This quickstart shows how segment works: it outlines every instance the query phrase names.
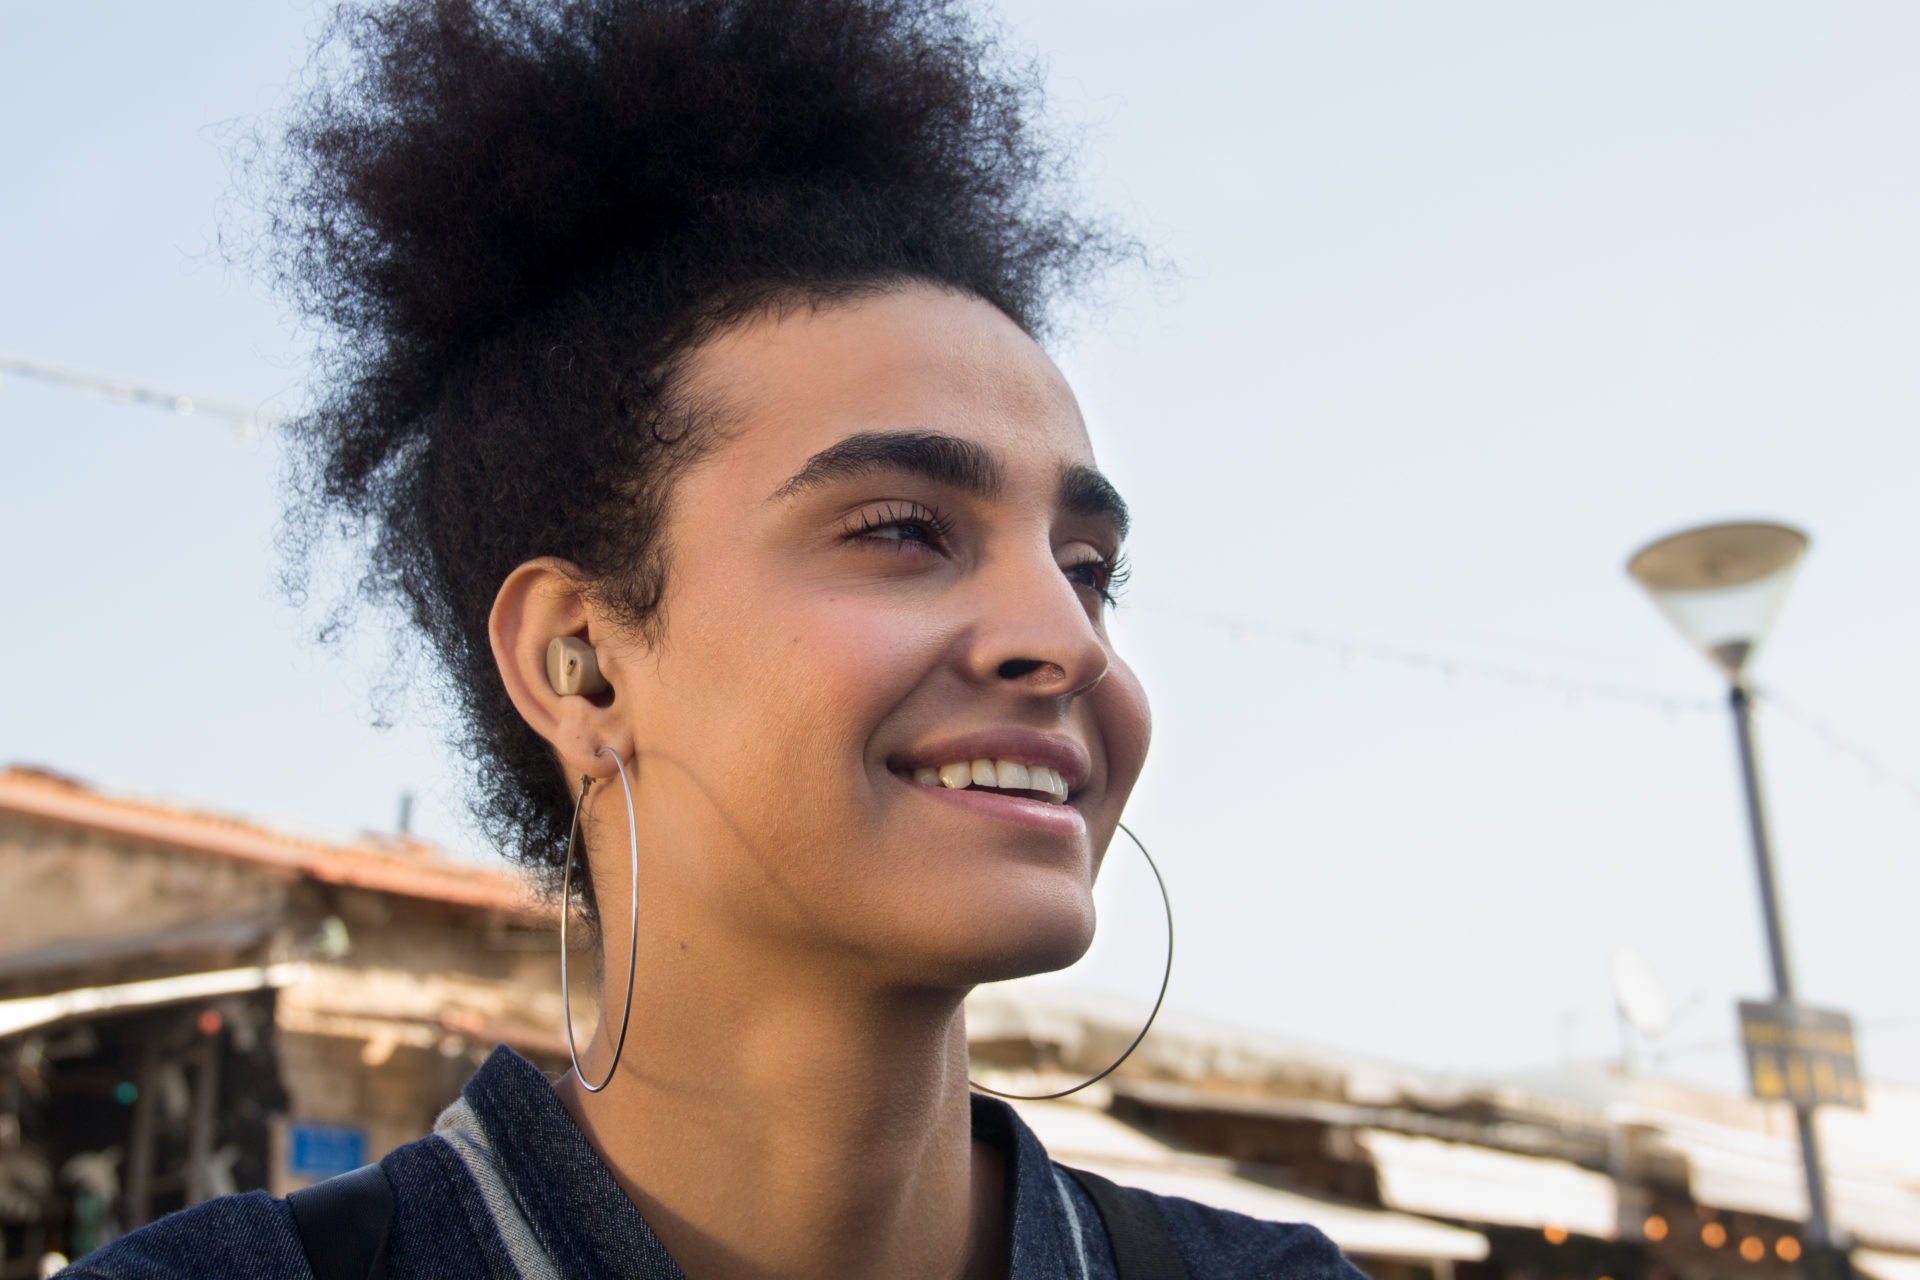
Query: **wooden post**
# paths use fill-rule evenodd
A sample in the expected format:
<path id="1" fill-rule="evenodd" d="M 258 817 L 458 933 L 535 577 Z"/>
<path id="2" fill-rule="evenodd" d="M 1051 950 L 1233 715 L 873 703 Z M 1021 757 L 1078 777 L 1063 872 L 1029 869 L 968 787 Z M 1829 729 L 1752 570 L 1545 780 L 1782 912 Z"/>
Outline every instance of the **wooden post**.
<path id="1" fill-rule="evenodd" d="M 191 1102 L 188 1138 L 188 1154 L 185 1199 L 189 1206 L 213 1198 L 211 1162 L 216 1137 L 217 1105 L 220 1083 L 222 1033 L 202 1037 Z"/>
<path id="2" fill-rule="evenodd" d="M 143 1046 L 135 1084 L 137 1092 L 134 1104 L 129 1134 L 123 1212 L 124 1230 L 130 1231 L 145 1225 L 149 1220 L 151 1178 L 156 1119 L 157 1087 L 160 1065 L 158 1044 L 151 1037 Z"/>

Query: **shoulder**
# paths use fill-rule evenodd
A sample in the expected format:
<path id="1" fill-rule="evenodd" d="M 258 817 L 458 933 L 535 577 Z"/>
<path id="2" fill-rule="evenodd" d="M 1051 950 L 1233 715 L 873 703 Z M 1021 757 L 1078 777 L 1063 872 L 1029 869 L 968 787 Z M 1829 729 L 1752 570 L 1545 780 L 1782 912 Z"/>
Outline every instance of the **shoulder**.
<path id="1" fill-rule="evenodd" d="M 288 1201 L 257 1191 L 219 1198 L 173 1214 L 111 1242 L 59 1273 L 61 1280 L 313 1280 Z M 389 1239 L 389 1275 L 432 1274 L 434 1267 L 419 1264 L 443 1257 L 450 1245 L 465 1258 L 497 1252 L 497 1244 L 483 1238 L 475 1251 L 475 1233 L 491 1234 L 470 1176 L 447 1144 L 435 1135 L 399 1147 L 380 1161 L 395 1196 L 395 1214 Z M 495 1275 L 497 1268 L 482 1268 L 482 1274 Z"/>
<path id="2" fill-rule="evenodd" d="M 307 1280 L 310 1275 L 286 1202 L 259 1191 L 221 1197 L 168 1216 L 117 1239 L 58 1274 L 72 1280 L 282 1280 Z"/>
<path id="3" fill-rule="evenodd" d="M 1192 1280 L 1210 1277 L 1234 1277 L 1246 1280 L 1364 1280 L 1364 1276 L 1323 1232 L 1311 1225 L 1268 1221 L 1177 1197 L 1141 1192 L 1159 1209 Z"/>
<path id="4" fill-rule="evenodd" d="M 1108 1185 L 1106 1196 L 1124 1197 L 1114 1208 L 1121 1213 L 1140 1213 L 1125 1201 L 1155 1210 L 1187 1269 L 1188 1280 L 1210 1280 L 1232 1276 L 1234 1280 L 1366 1280 L 1319 1227 L 1298 1222 L 1272 1222 L 1177 1196 L 1166 1196 L 1135 1186 Z M 1105 1209 L 1096 1209 L 1089 1193 L 1097 1189 L 1080 1183 L 1087 1174 L 1055 1165 L 1071 1188 L 1071 1196 L 1085 1205 L 1085 1211 L 1106 1217 Z M 1103 1246 L 1093 1245 L 1107 1265 L 1113 1265 Z"/>

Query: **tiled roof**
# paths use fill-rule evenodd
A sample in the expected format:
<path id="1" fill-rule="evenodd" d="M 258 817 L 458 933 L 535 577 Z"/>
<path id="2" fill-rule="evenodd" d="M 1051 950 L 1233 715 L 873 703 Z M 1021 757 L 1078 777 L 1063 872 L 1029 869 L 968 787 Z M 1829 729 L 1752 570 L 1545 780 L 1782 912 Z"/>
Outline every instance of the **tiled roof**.
<path id="1" fill-rule="evenodd" d="M 366 838 L 346 845 L 302 837 L 232 817 L 104 794 L 79 782 L 39 769 L 15 766 L 0 775 L 0 815 L 12 815 L 153 844 L 196 855 L 234 860 L 321 882 L 541 919 L 553 913 L 533 896 L 521 876 L 450 860 L 430 845 L 399 839 Z"/>

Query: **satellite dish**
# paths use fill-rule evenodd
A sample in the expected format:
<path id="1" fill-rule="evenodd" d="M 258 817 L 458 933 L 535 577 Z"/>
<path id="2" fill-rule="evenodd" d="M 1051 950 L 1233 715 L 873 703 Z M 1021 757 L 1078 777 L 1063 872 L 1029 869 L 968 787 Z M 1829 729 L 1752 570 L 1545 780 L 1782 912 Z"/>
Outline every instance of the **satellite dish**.
<path id="1" fill-rule="evenodd" d="M 1666 1030 L 1671 1020 L 1671 1008 L 1649 964 L 1638 951 L 1630 947 L 1622 947 L 1615 952 L 1612 965 L 1612 977 L 1619 1011 L 1629 1024 L 1646 1037 L 1658 1036 Z"/>

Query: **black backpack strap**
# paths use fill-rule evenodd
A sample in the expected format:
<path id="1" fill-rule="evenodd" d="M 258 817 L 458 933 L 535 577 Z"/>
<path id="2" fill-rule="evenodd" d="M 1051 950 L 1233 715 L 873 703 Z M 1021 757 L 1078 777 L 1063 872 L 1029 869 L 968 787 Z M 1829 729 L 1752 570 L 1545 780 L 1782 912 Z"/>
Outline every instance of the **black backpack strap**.
<path id="1" fill-rule="evenodd" d="M 1062 1165 L 1060 1169 L 1074 1178 L 1093 1201 L 1103 1222 L 1113 1253 L 1119 1280 L 1187 1280 L 1187 1274 L 1161 1213 L 1145 1193 L 1122 1186 L 1091 1172 Z"/>
<path id="2" fill-rule="evenodd" d="M 315 1280 L 385 1280 L 387 1269 L 387 1243 L 395 1212 L 395 1201 L 390 1182 L 379 1164 L 371 1164 L 293 1192 L 286 1198 L 307 1260 Z"/>

